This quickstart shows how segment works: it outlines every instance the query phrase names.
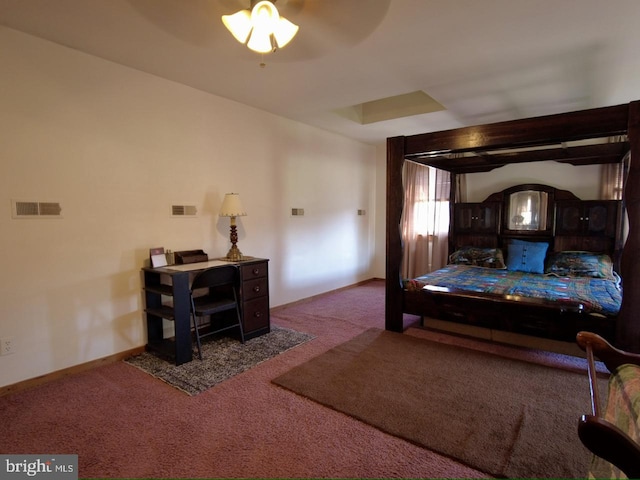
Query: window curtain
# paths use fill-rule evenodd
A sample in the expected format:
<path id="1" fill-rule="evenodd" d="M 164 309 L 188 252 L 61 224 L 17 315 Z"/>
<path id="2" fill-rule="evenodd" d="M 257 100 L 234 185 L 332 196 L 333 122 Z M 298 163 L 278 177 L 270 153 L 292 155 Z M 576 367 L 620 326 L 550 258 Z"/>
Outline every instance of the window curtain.
<path id="1" fill-rule="evenodd" d="M 611 164 L 602 164 L 602 185 L 601 198 L 605 200 L 620 200 L 623 198 L 624 180 L 628 169 L 629 155 L 623 160 L 623 162 Z"/>
<path id="2" fill-rule="evenodd" d="M 626 180 L 630 164 L 630 153 L 627 153 L 622 162 L 613 164 L 602 164 L 601 198 L 605 200 L 622 200 L 626 184 Z M 626 242 L 629 230 L 628 218 L 624 204 L 622 205 L 622 221 L 620 246 L 623 246 Z"/>
<path id="3" fill-rule="evenodd" d="M 456 174 L 452 177 L 454 177 L 454 181 L 456 186 L 455 193 L 455 197 L 454 201 L 457 203 L 462 203 L 467 202 L 467 193 L 466 174 Z"/>
<path id="4" fill-rule="evenodd" d="M 450 173 L 413 162 L 405 161 L 403 169 L 403 181 L 405 188 L 404 208 L 401 223 L 401 232 L 403 243 L 403 257 L 402 272 L 403 278 L 413 278 L 430 272 L 442 267 L 447 264 L 448 246 L 450 178 Z"/>

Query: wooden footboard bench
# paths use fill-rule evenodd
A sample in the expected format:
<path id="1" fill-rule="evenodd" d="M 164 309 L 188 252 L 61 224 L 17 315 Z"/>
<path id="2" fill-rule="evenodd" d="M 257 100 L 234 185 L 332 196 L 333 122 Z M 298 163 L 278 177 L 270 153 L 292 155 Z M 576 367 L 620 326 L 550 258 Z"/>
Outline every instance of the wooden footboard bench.
<path id="1" fill-rule="evenodd" d="M 403 306 L 404 312 L 421 316 L 421 326 L 429 326 L 425 317 L 446 320 L 481 327 L 571 342 L 575 340 L 577 332 L 588 329 L 608 339 L 615 339 L 615 321 L 608 317 L 591 313 L 579 302 L 555 302 L 550 300 L 512 295 L 480 293 L 428 285 L 417 291 L 404 290 Z"/>
<path id="2" fill-rule="evenodd" d="M 640 478 L 640 355 L 622 351 L 614 347 L 599 335 L 589 332 L 578 332 L 577 343 L 587 353 L 592 405 L 592 414 L 585 414 L 579 419 L 578 434 L 582 442 L 594 455 L 590 469 L 590 476 L 594 478 L 620 478 L 621 471 L 629 478 Z M 602 361 L 611 373 L 608 390 L 606 405 L 601 404 L 596 380 L 595 357 Z"/>

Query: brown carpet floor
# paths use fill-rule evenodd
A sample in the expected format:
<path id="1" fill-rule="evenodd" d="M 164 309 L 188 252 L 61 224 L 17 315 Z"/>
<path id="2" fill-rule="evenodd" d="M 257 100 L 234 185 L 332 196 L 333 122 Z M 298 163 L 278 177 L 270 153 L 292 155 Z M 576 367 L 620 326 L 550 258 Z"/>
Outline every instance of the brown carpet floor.
<path id="1" fill-rule="evenodd" d="M 373 327 L 384 329 L 384 281 L 373 281 L 358 287 L 332 293 L 274 311 L 271 320 L 272 324 L 315 335 L 314 339 L 258 365 L 196 396 L 189 396 L 124 362 L 119 362 L 0 398 L 0 452 L 7 454 L 69 453 L 79 455 L 79 474 L 81 478 L 238 478 L 242 477 L 461 478 L 479 478 L 487 475 L 446 457 L 385 432 L 272 384 L 272 379 Z M 567 364 L 583 369 L 579 360 L 550 354 L 509 348 L 411 329 L 412 333 L 445 342 L 460 343 L 502 354 L 560 366 Z M 417 325 L 418 318 L 406 317 L 406 326 Z"/>

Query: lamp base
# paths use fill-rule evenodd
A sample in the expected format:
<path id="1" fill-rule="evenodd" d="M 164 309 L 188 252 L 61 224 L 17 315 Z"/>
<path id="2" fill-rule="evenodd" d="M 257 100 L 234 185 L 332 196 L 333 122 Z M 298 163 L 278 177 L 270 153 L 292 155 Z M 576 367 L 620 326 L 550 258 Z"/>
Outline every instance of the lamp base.
<path id="1" fill-rule="evenodd" d="M 228 261 L 236 262 L 237 261 L 241 261 L 244 257 L 243 255 L 236 245 L 234 243 L 230 249 L 227 254 L 225 258 Z"/>

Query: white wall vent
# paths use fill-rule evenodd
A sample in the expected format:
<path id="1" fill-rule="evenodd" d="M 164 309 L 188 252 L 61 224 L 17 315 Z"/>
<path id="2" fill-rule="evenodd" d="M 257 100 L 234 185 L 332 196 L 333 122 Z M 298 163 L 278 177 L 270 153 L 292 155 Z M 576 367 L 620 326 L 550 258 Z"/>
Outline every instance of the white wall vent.
<path id="1" fill-rule="evenodd" d="M 172 205 L 171 210 L 171 216 L 176 217 L 192 217 L 197 216 L 197 210 L 196 206 L 192 205 Z"/>
<path id="2" fill-rule="evenodd" d="M 59 202 L 48 202 L 28 201 L 12 200 L 12 218 L 63 218 L 61 213 L 62 209 Z"/>

